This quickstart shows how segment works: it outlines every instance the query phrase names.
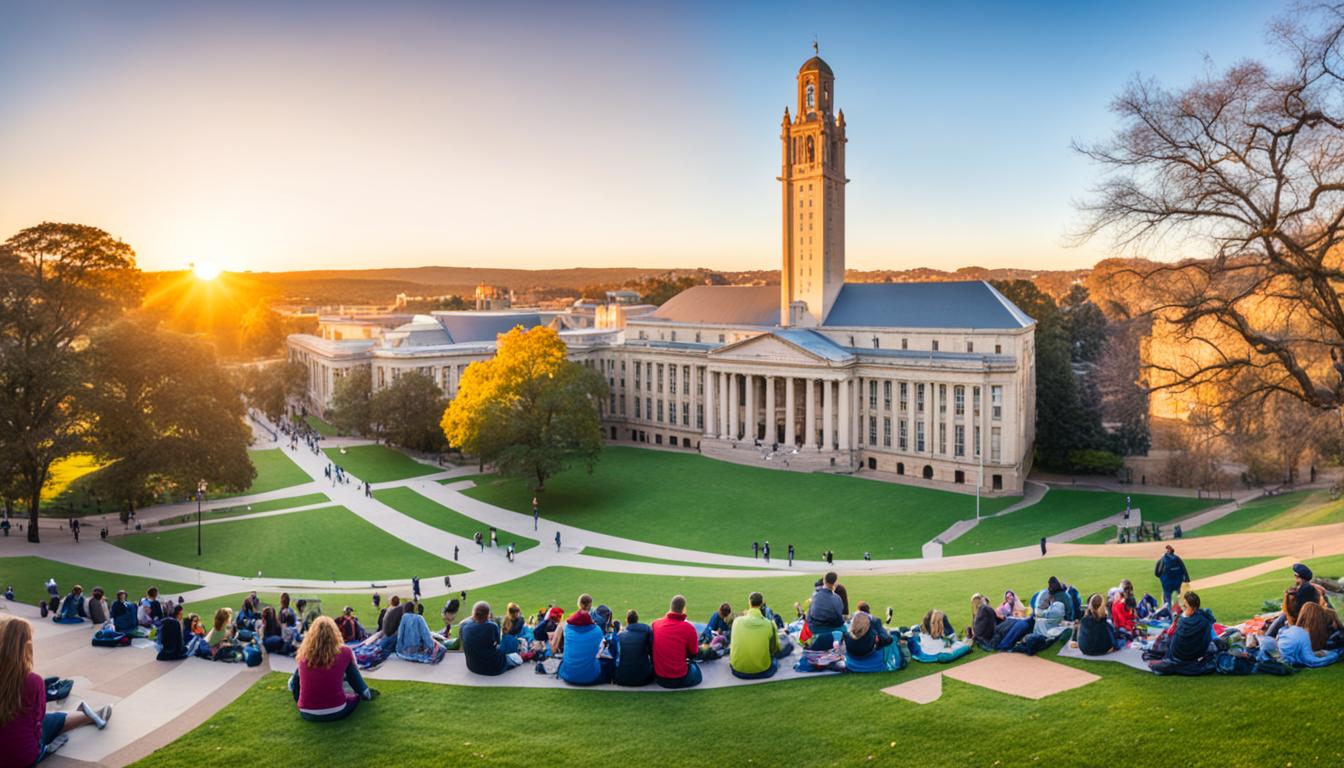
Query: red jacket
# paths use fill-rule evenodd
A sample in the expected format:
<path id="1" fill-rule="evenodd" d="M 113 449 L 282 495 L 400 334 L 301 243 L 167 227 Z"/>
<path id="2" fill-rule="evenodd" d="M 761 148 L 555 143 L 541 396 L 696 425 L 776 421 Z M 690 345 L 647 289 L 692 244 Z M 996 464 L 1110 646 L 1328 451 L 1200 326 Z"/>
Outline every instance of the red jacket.
<path id="1" fill-rule="evenodd" d="M 1111 612 L 1111 617 L 1115 627 L 1133 633 L 1136 628 L 1136 619 L 1135 612 L 1128 608 L 1123 595 L 1119 595 L 1112 605 Z"/>
<path id="2" fill-rule="evenodd" d="M 652 622 L 652 657 L 654 672 L 658 678 L 677 679 L 684 677 L 688 672 L 688 660 L 699 654 L 698 634 L 693 625 L 686 621 L 686 614 L 669 612 L 664 618 Z"/>

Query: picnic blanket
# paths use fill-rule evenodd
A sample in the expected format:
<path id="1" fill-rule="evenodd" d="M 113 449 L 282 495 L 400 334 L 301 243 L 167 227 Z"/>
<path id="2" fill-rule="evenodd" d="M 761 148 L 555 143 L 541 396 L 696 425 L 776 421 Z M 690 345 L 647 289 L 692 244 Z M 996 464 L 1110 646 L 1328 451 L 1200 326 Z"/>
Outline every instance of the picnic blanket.
<path id="1" fill-rule="evenodd" d="M 1146 672 L 1152 672 L 1148 665 L 1143 659 L 1143 650 L 1135 644 L 1130 644 L 1120 650 L 1100 656 L 1090 656 L 1082 654 L 1078 648 L 1076 642 L 1070 642 L 1063 645 L 1057 654 L 1061 657 L 1091 661 L 1119 663 L 1132 668 Z"/>

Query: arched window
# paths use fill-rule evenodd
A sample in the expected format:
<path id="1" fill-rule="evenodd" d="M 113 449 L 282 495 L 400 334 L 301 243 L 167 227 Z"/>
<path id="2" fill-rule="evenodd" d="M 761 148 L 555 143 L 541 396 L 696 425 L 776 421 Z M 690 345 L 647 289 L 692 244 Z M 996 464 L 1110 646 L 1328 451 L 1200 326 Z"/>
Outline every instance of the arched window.
<path id="1" fill-rule="evenodd" d="M 806 162 L 811 163 L 815 163 L 815 149 L 814 138 L 808 135 L 806 145 Z"/>
<path id="2" fill-rule="evenodd" d="M 805 91 L 806 97 L 806 106 L 808 110 L 813 110 L 815 107 L 815 85 L 811 83 L 807 83 Z"/>

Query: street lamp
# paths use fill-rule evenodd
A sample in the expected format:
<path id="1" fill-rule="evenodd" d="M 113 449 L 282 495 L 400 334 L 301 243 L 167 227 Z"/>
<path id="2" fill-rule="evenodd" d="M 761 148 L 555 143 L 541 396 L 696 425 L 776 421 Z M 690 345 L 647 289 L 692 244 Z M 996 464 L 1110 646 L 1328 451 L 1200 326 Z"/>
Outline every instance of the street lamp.
<path id="1" fill-rule="evenodd" d="M 201 539 L 202 513 L 202 501 L 207 488 L 207 483 L 203 479 L 198 481 L 197 489 L 196 490 L 198 531 L 197 544 L 197 556 L 200 557 L 202 553 Z"/>

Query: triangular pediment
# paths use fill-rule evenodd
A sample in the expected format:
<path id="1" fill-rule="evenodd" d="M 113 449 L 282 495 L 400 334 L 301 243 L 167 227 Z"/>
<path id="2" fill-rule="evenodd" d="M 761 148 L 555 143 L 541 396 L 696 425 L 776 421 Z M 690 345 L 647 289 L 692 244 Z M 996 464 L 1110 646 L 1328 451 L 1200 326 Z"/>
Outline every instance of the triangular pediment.
<path id="1" fill-rule="evenodd" d="M 711 351 L 710 356 L 714 360 L 775 363 L 786 365 L 802 365 L 821 366 L 842 365 L 854 360 L 853 355 L 818 334 L 812 333 L 801 342 L 770 331 Z"/>

